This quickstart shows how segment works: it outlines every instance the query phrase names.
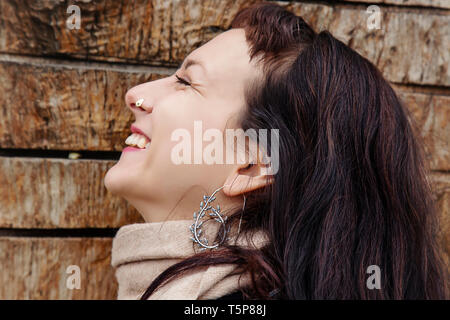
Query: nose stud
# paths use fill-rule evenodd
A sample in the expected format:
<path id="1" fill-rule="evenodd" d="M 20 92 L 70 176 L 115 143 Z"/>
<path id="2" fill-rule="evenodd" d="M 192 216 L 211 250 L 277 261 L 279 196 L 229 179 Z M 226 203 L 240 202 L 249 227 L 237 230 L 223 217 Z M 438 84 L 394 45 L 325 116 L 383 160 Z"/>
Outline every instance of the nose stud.
<path id="1" fill-rule="evenodd" d="M 144 100 L 145 99 L 141 98 L 137 100 L 135 104 L 137 107 L 141 107 L 144 101 Z"/>

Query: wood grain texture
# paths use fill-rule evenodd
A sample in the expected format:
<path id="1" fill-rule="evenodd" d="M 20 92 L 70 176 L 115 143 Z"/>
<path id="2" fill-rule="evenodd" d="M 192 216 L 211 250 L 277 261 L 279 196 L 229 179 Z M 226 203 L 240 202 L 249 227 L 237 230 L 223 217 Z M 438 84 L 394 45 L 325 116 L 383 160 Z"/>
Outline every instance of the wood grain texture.
<path id="1" fill-rule="evenodd" d="M 432 170 L 441 170 L 450 171 L 450 96 L 429 93 L 411 92 L 396 88 L 396 91 L 411 113 L 425 145 L 426 159 L 429 165 Z"/>
<path id="2" fill-rule="evenodd" d="M 0 148 L 30 148 L 68 150 L 122 150 L 131 123 L 134 119 L 132 112 L 126 110 L 124 99 L 126 91 L 132 86 L 161 77 L 161 74 L 156 75 L 150 71 L 119 70 L 80 64 L 48 64 L 38 65 L 34 58 L 28 63 L 21 61 L 0 61 L 0 116 Z"/>
<path id="3" fill-rule="evenodd" d="M 0 227 L 7 228 L 110 228 L 119 227 L 125 224 L 142 221 L 137 211 L 124 200 L 111 194 L 104 186 L 103 178 L 107 171 L 116 162 L 100 160 L 82 160 L 0 157 L 0 185 L 2 189 L 0 196 Z"/>
<path id="4" fill-rule="evenodd" d="M 0 148 L 20 148 L 70 150 L 109 150 L 122 151 L 124 142 L 130 132 L 129 128 L 134 119 L 132 112 L 127 109 L 123 101 L 127 89 L 142 82 L 158 79 L 172 74 L 172 69 L 158 68 L 119 70 L 87 64 L 54 64 L 34 59 L 24 58 L 19 61 L 15 60 L 11 61 L 0 60 L 0 98 Z M 427 146 L 427 156 L 433 170 L 450 170 L 450 114 L 450 97 L 442 94 L 412 92 L 403 88 L 395 88 L 417 120 Z"/>
<path id="5" fill-rule="evenodd" d="M 167 76 L 189 53 L 229 27 L 233 17 L 241 8 L 261 0 L 82 0 L 0 0 L 0 148 L 115 151 L 122 150 L 134 115 L 124 106 L 124 96 L 127 89 L 137 84 Z M 450 0 L 347 0 L 336 3 L 332 1 L 312 3 L 293 1 L 276 2 L 300 15 L 317 30 L 329 29 L 334 35 L 376 64 L 388 80 L 399 85 L 394 87 L 412 113 L 426 144 L 427 159 L 431 169 L 440 171 L 429 174 L 440 217 L 439 241 L 444 250 L 444 259 L 450 269 L 450 16 Z M 137 211 L 121 199 L 109 193 L 103 185 L 104 174 L 116 161 L 0 157 L 0 228 L 22 228 L 44 229 L 67 228 L 116 228 L 126 224 L 142 221 Z M 111 238 L 9 237 L 15 229 L 10 229 L 0 239 L 0 299 L 115 299 L 117 288 L 113 270 L 110 265 Z M 366 4 L 382 4 L 381 29 L 368 30 Z M 81 7 L 81 30 L 71 30 L 66 27 L 67 8 L 71 3 Z M 67 277 L 66 268 L 77 264 L 81 270 L 81 290 L 69 290 L 66 286 Z"/>
<path id="6" fill-rule="evenodd" d="M 439 226 L 439 242 L 444 252 L 444 262 L 446 263 L 448 271 L 450 272 L 450 173 L 442 174 L 444 173 L 434 173 L 430 176 L 432 183 L 434 196 L 437 204 L 437 208 L 440 213 Z"/>
<path id="7" fill-rule="evenodd" d="M 0 296 L 0 300 L 9 299 L 88 299 L 100 300 L 116 298 L 117 286 L 114 274 L 114 269 L 110 266 L 111 238 L 28 238 L 0 237 Z M 67 279 L 71 274 L 66 272 L 68 266 L 77 265 L 80 269 L 80 289 L 68 289 L 66 285 Z"/>
<path id="8" fill-rule="evenodd" d="M 110 194 L 103 185 L 103 178 L 108 168 L 112 166 L 114 162 L 110 161 L 25 158 L 0 158 L 0 185 L 7 186 L 0 194 L 0 227 L 31 228 L 88 228 L 119 227 L 126 224 L 142 221 L 136 210 L 117 197 Z M 431 175 L 432 180 L 437 186 L 435 193 L 440 206 L 447 236 L 450 235 L 449 207 L 450 185 L 450 174 L 435 173 Z"/>
<path id="9" fill-rule="evenodd" d="M 0 40 L 0 51 L 8 52 L 27 53 L 35 55 L 65 55 L 86 59 L 96 59 L 112 61 L 135 61 L 153 63 L 173 63 L 174 60 L 178 61 L 200 43 L 211 38 L 224 26 L 229 25 L 231 17 L 249 0 L 180 0 L 90 1 L 76 2 L 81 11 L 82 19 L 81 28 L 71 30 L 66 27 L 66 21 L 70 15 L 66 13 L 68 1 L 30 1 L 8 0 L 0 2 Z"/>
<path id="10" fill-rule="evenodd" d="M 381 10 L 380 29 L 369 29 L 367 23 L 369 15 L 366 11 L 345 6 L 338 6 L 334 7 L 326 5 L 306 4 L 292 2 L 285 5 L 297 14 L 302 16 L 317 30 L 330 30 L 332 34 L 375 64 L 389 81 L 400 83 L 428 84 L 450 86 L 450 11 L 444 11 L 440 13 L 423 11 L 391 10 Z"/>
<path id="11" fill-rule="evenodd" d="M 450 1 L 446 0 L 345 0 L 343 1 L 349 2 L 368 3 L 368 5 L 373 4 L 386 4 L 402 6 L 418 6 L 438 8 L 442 8 L 446 9 L 450 8 Z"/>
<path id="12" fill-rule="evenodd" d="M 190 52 L 230 26 L 230 22 L 238 10 L 260 0 L 177 0 L 95 1 L 78 2 L 82 16 L 82 24 L 80 30 L 71 30 L 66 27 L 68 2 L 52 1 L 30 1 L 9 0 L 0 2 L 0 52 L 40 55 L 59 55 L 91 60 L 124 61 L 156 64 L 177 65 Z M 336 6 L 294 2 L 278 2 L 282 5 L 286 5 L 302 16 L 317 29 L 327 28 L 337 37 L 374 62 L 390 81 L 408 83 L 450 86 L 450 22 L 448 9 L 438 11 L 382 10 L 381 30 L 368 30 L 367 25 L 368 13 L 350 4 Z"/>

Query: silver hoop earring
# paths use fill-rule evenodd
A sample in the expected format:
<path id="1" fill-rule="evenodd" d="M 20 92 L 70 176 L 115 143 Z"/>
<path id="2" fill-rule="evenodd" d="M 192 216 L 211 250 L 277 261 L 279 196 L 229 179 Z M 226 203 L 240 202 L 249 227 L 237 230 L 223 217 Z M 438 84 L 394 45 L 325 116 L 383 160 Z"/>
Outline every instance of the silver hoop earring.
<path id="1" fill-rule="evenodd" d="M 215 194 L 225 186 L 223 186 L 211 193 L 211 196 L 204 195 L 203 200 L 200 204 L 200 209 L 198 213 L 196 212 L 193 213 L 194 223 L 190 226 L 190 230 L 193 235 L 190 239 L 195 243 L 197 243 L 201 251 L 208 249 L 215 249 L 219 247 L 226 239 L 229 231 L 226 226 L 227 217 L 223 218 L 220 213 L 220 204 L 215 208 L 209 204 L 216 199 Z M 204 217 L 208 210 L 212 210 L 208 214 L 209 216 L 214 218 L 214 220 L 220 223 L 223 229 L 222 238 L 216 243 L 209 246 L 208 239 L 204 238 L 200 239 L 202 232 L 201 227 L 204 221 L 199 221 Z"/>
<path id="2" fill-rule="evenodd" d="M 194 212 L 193 216 L 194 222 L 190 227 L 190 230 L 192 234 L 191 240 L 199 246 L 201 251 L 208 249 L 215 249 L 219 247 L 224 241 L 228 239 L 227 236 L 230 230 L 230 226 L 226 227 L 227 215 L 223 218 L 220 211 L 220 205 L 216 205 L 216 209 L 209 204 L 216 199 L 215 194 L 225 186 L 222 186 L 213 192 L 210 196 L 204 195 L 203 200 L 200 204 L 200 209 L 198 213 Z M 221 224 L 223 231 L 221 239 L 216 243 L 210 246 L 206 237 L 201 238 L 202 231 L 201 227 L 204 221 L 199 221 L 204 217 L 208 210 L 212 210 L 208 215 L 214 218 L 214 220 Z M 246 202 L 246 198 L 243 194 L 244 199 L 243 206 L 239 223 L 238 232 L 239 236 L 243 214 L 245 208 Z"/>

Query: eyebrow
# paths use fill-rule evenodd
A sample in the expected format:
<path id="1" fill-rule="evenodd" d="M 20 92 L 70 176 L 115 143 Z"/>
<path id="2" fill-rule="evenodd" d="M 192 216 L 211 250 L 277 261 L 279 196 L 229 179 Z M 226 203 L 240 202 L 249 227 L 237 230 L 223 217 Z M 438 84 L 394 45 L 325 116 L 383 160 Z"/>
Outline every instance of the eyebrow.
<path id="1" fill-rule="evenodd" d="M 185 70 L 192 66 L 197 65 L 198 65 L 203 68 L 204 72 L 207 73 L 205 67 L 200 61 L 192 59 L 188 59 L 184 61 L 186 62 L 185 63 L 184 70 Z M 181 63 L 179 67 L 180 68 L 182 67 L 183 63 Z"/>

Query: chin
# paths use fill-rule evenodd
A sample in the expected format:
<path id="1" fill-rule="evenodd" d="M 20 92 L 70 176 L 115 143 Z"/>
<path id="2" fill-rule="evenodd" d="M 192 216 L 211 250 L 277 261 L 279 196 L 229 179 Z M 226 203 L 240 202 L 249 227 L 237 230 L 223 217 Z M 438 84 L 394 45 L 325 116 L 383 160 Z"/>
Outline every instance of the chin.
<path id="1" fill-rule="evenodd" d="M 124 187 L 124 183 L 125 179 L 126 179 L 121 172 L 120 168 L 117 168 L 117 165 L 115 165 L 109 169 L 105 175 L 104 180 L 104 185 L 108 191 L 112 193 L 114 195 L 120 195 L 123 193 Z"/>

